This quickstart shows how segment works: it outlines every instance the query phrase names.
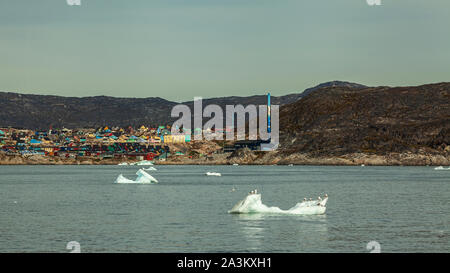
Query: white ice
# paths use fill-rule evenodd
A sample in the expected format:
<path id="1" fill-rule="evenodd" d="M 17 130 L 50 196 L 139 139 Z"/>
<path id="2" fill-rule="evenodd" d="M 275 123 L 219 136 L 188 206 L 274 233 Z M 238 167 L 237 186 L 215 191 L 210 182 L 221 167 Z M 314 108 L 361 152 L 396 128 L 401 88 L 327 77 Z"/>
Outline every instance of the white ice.
<path id="1" fill-rule="evenodd" d="M 150 161 L 146 160 L 141 160 L 143 161 L 136 162 L 129 165 L 136 165 L 140 166 L 144 165 L 145 166 L 152 165 L 154 164 Z"/>
<path id="2" fill-rule="evenodd" d="M 207 172 L 206 175 L 209 176 L 221 176 L 221 173 L 213 172 Z"/>
<path id="3" fill-rule="evenodd" d="M 142 169 L 139 169 L 135 174 L 139 176 L 134 180 L 131 180 L 127 178 L 126 178 L 121 174 L 118 176 L 115 182 L 115 183 L 124 184 L 147 184 L 158 183 L 158 182 L 154 177 L 147 173 Z"/>
<path id="4" fill-rule="evenodd" d="M 149 166 L 154 165 L 151 161 L 145 160 L 144 160 L 137 162 L 133 162 L 129 163 L 125 162 L 120 163 L 117 165 L 124 166 Z"/>
<path id="5" fill-rule="evenodd" d="M 450 166 L 449 168 L 445 168 L 442 166 L 438 166 L 440 167 L 435 167 L 434 170 L 450 170 Z"/>
<path id="6" fill-rule="evenodd" d="M 293 207 L 287 210 L 283 210 L 278 207 L 269 207 L 263 204 L 261 200 L 261 194 L 249 194 L 246 198 L 237 203 L 228 213 L 244 214 L 251 213 L 265 213 L 284 214 L 307 215 L 311 215 L 324 214 L 326 210 L 327 197 L 322 200 L 305 201 L 297 204 Z"/>

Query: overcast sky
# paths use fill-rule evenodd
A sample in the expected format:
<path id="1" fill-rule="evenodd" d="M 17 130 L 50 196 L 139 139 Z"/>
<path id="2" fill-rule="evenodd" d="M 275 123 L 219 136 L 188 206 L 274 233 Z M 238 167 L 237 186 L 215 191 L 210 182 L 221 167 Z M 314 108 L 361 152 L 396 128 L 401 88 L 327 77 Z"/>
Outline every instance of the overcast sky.
<path id="1" fill-rule="evenodd" d="M 65 0 L 0 0 L 0 91 L 71 96 L 107 95 L 125 97 L 150 97 L 157 96 L 176 101 L 190 100 L 195 96 L 207 97 L 262 94 L 270 90 L 275 95 L 298 92 L 325 81 L 336 80 L 352 81 L 368 85 L 414 85 L 450 80 L 450 0 L 382 0 L 382 6 L 370 6 L 363 0 L 134 0 L 81 0 L 81 6 L 68 6 Z"/>

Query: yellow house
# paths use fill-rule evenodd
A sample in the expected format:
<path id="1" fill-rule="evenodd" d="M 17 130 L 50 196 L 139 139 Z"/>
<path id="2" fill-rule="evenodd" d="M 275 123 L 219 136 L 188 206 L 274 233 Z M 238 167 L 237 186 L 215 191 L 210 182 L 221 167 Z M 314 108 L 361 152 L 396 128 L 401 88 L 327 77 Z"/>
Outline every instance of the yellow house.
<path id="1" fill-rule="evenodd" d="M 152 143 L 160 143 L 161 142 L 161 138 L 156 136 L 152 137 L 150 139 L 151 144 Z"/>
<path id="2" fill-rule="evenodd" d="M 165 135 L 163 138 L 163 142 L 166 143 L 185 143 L 185 135 Z"/>

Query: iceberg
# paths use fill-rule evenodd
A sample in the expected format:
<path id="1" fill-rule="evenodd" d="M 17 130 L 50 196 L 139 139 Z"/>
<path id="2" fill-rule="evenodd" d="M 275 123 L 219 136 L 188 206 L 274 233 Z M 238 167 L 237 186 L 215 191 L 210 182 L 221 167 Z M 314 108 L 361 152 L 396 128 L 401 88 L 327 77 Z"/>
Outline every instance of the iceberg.
<path id="1" fill-rule="evenodd" d="M 143 165 L 145 166 L 152 165 L 154 164 L 150 161 L 146 160 L 145 160 L 141 160 L 143 161 L 140 161 L 134 164 L 139 166 Z"/>
<path id="2" fill-rule="evenodd" d="M 149 166 L 154 165 L 151 161 L 143 160 L 138 162 L 133 162 L 129 163 L 125 162 L 120 163 L 117 165 L 124 166 L 137 166 L 135 165 L 140 166 Z"/>
<path id="3" fill-rule="evenodd" d="M 126 178 L 121 174 L 118 176 L 115 182 L 115 183 L 122 184 L 147 184 L 158 183 L 158 182 L 154 177 L 147 173 L 142 169 L 139 169 L 135 174 L 139 176 L 134 180 L 131 180 L 127 178 Z"/>
<path id="4" fill-rule="evenodd" d="M 213 172 L 207 172 L 206 175 L 209 176 L 221 176 L 221 173 Z"/>
<path id="5" fill-rule="evenodd" d="M 434 170 L 450 170 L 450 166 L 449 168 L 445 168 L 442 166 L 438 166 L 440 167 L 435 167 Z"/>
<path id="6" fill-rule="evenodd" d="M 261 198 L 261 194 L 253 194 L 246 195 L 246 198 L 238 202 L 228 213 L 233 214 L 265 213 L 280 214 L 305 215 L 315 215 L 324 214 L 326 210 L 326 204 L 328 200 L 328 196 L 323 199 L 305 201 L 298 203 L 293 207 L 287 210 L 283 210 L 278 207 L 269 207 L 262 203 Z"/>
<path id="7" fill-rule="evenodd" d="M 142 161 L 135 162 L 128 164 L 130 165 L 145 166 L 152 165 L 154 164 L 150 161 L 146 160 L 142 160 Z"/>

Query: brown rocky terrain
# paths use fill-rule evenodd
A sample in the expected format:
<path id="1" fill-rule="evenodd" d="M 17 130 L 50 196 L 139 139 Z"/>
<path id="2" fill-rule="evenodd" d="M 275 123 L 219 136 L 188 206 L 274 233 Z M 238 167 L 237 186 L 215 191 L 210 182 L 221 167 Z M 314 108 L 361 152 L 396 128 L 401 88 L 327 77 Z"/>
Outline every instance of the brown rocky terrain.
<path id="1" fill-rule="evenodd" d="M 281 141 L 280 152 L 286 155 L 297 153 L 305 153 L 315 156 L 339 156 L 348 154 L 361 153 L 371 155 L 386 155 L 394 153 L 432 154 L 448 156 L 450 149 L 450 89 L 450 83 L 441 83 L 412 87 L 380 87 L 359 89 L 340 87 L 323 88 L 315 91 L 297 102 L 282 107 L 280 115 Z"/>
<path id="2" fill-rule="evenodd" d="M 439 83 L 413 87 L 376 87 L 326 86 L 314 91 L 296 102 L 282 106 L 280 116 L 280 148 L 274 152 L 253 152 L 247 149 L 238 150 L 231 154 L 219 157 L 214 162 L 221 164 L 299 164 L 334 165 L 450 165 L 450 83 Z M 207 160 L 191 162 L 195 164 L 212 164 Z"/>
<path id="3" fill-rule="evenodd" d="M 0 165 L 117 165 L 124 160 L 111 158 L 105 159 L 96 158 L 88 157 L 66 158 L 44 156 L 40 155 L 24 156 L 14 156 L 6 155 L 0 152 Z"/>

